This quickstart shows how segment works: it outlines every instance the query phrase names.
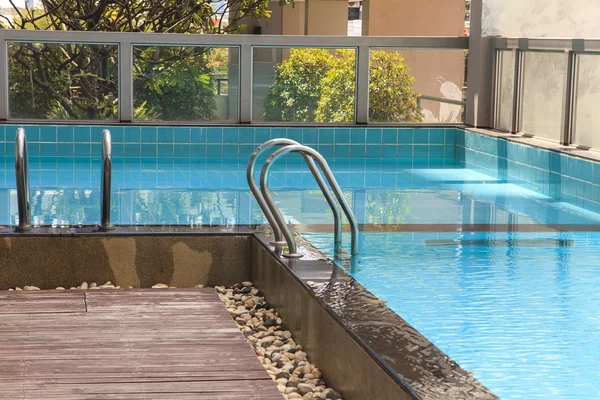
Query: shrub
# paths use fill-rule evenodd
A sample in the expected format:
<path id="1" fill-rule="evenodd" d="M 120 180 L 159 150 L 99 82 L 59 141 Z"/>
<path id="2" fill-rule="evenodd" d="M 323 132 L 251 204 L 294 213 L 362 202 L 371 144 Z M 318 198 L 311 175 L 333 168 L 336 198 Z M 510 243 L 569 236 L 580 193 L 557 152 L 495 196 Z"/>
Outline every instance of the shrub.
<path id="1" fill-rule="evenodd" d="M 333 51 L 321 49 L 292 49 L 287 59 L 276 68 L 273 84 L 265 101 L 264 118 L 269 121 L 321 122 L 350 122 L 354 121 L 355 87 L 355 70 L 356 60 L 354 51 L 343 49 Z M 416 101 L 417 97 L 412 90 L 413 78 L 410 73 L 402 55 L 396 52 L 380 51 L 372 51 L 371 56 L 370 93 L 369 97 L 370 103 L 369 117 L 372 122 L 420 122 L 423 118 Z"/>

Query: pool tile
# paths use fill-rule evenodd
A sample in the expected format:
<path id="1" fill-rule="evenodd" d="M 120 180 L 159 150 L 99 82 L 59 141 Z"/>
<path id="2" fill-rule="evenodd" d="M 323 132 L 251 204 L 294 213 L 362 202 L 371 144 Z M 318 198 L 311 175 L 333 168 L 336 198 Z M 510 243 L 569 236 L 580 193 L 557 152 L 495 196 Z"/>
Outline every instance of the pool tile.
<path id="1" fill-rule="evenodd" d="M 429 142 L 429 129 L 427 128 L 415 128 L 414 131 L 414 144 L 428 144 Z"/>
<path id="2" fill-rule="evenodd" d="M 41 126 L 40 129 L 40 141 L 43 142 L 49 142 L 56 143 L 57 139 L 57 135 L 56 126 Z"/>
<path id="3" fill-rule="evenodd" d="M 238 137 L 239 143 L 248 144 L 256 143 L 255 142 L 255 130 L 256 129 L 252 128 L 242 127 L 244 128 L 239 128 L 238 133 Z"/>
<path id="4" fill-rule="evenodd" d="M 308 145 L 318 144 L 319 133 L 317 128 L 304 128 L 303 131 L 303 136 L 302 140 L 303 144 Z"/>
<path id="5" fill-rule="evenodd" d="M 238 128 L 223 128 L 223 144 L 226 145 L 238 144 L 239 142 L 239 132 Z"/>
<path id="6" fill-rule="evenodd" d="M 441 145 L 445 143 L 445 136 L 444 129 L 440 128 L 431 128 L 429 134 L 429 144 L 434 145 Z"/>
<path id="7" fill-rule="evenodd" d="M 319 131 L 319 144 L 333 144 L 334 142 L 335 130 L 332 128 L 320 128 Z"/>
<path id="8" fill-rule="evenodd" d="M 399 128 L 398 131 L 398 144 L 403 145 L 412 145 L 414 142 L 414 129 L 412 128 Z"/>
<path id="9" fill-rule="evenodd" d="M 287 138 L 302 143 L 303 139 L 303 129 L 301 128 L 288 128 L 287 131 Z"/>
<path id="10" fill-rule="evenodd" d="M 157 152 L 158 156 L 165 157 L 172 157 L 174 153 L 173 152 L 173 144 L 171 143 L 159 143 L 157 147 Z M 159 131 L 159 141 L 160 139 L 160 129 Z"/>
<path id="11" fill-rule="evenodd" d="M 238 157 L 238 154 L 239 146 L 235 145 L 225 144 L 223 146 L 223 157 Z"/>
<path id="12" fill-rule="evenodd" d="M 353 158 L 364 158 L 366 155 L 366 147 L 364 144 L 360 145 L 351 144 L 350 149 L 350 156 Z"/>
<path id="13" fill-rule="evenodd" d="M 206 143 L 207 136 L 206 132 L 206 128 L 202 127 L 192 127 L 190 130 L 190 142 L 193 143 Z"/>
<path id="14" fill-rule="evenodd" d="M 79 143 L 90 143 L 91 141 L 91 129 L 90 127 L 80 126 L 76 126 L 74 129 L 74 142 Z"/>
<path id="15" fill-rule="evenodd" d="M 141 143 L 141 156 L 144 157 L 156 157 L 157 155 L 157 144 L 153 144 Z"/>
<path id="16" fill-rule="evenodd" d="M 138 126 L 131 126 L 129 127 L 125 127 L 124 130 L 124 142 L 131 143 L 140 143 L 141 141 L 141 128 Z"/>
<path id="17" fill-rule="evenodd" d="M 261 144 L 269 140 L 270 140 L 270 134 L 271 136 L 270 128 L 262 127 L 256 127 L 254 131 L 255 138 L 254 139 L 254 143 Z"/>
<path id="18" fill-rule="evenodd" d="M 141 142 L 147 144 L 152 143 L 156 143 L 158 140 L 158 131 L 156 127 L 149 127 L 143 126 L 145 127 L 141 127 Z"/>
<path id="19" fill-rule="evenodd" d="M 91 156 L 91 144 L 89 143 L 75 143 L 73 152 L 75 156 L 82 157 L 87 157 Z M 138 153 L 139 155 L 139 150 Z"/>
<path id="20" fill-rule="evenodd" d="M 176 143 L 173 147 L 173 153 L 174 157 L 189 157 L 190 155 L 190 146 L 191 145 L 187 144 Z"/>
<path id="21" fill-rule="evenodd" d="M 350 143 L 350 129 L 346 128 L 336 128 L 335 131 L 335 136 L 334 140 L 335 144 L 346 144 Z"/>
<path id="22" fill-rule="evenodd" d="M 57 129 L 57 138 L 58 142 L 68 143 L 72 143 L 74 138 L 74 131 L 72 126 L 59 126 Z"/>
<path id="23" fill-rule="evenodd" d="M 366 157 L 369 158 L 380 158 L 381 156 L 381 147 L 383 147 L 379 144 L 367 144 L 366 149 Z"/>
<path id="24" fill-rule="evenodd" d="M 367 128 L 366 131 L 366 143 L 369 144 L 381 144 L 382 142 L 381 129 L 379 128 Z"/>
<path id="25" fill-rule="evenodd" d="M 334 153 L 335 151 L 334 157 L 337 158 L 349 158 L 350 156 L 350 145 L 340 144 L 336 144 L 334 147 Z"/>
<path id="26" fill-rule="evenodd" d="M 354 128 L 352 129 L 351 130 L 351 137 L 350 141 L 352 145 L 365 144 L 366 142 L 366 130 L 363 128 Z"/>
<path id="27" fill-rule="evenodd" d="M 222 144 L 223 142 L 223 128 L 210 127 L 208 128 L 207 129 L 207 143 L 216 144 Z"/>
<path id="28" fill-rule="evenodd" d="M 413 146 L 411 145 L 399 145 L 398 148 L 398 152 L 397 157 L 400 158 L 412 158 L 413 156 Z"/>
<path id="29" fill-rule="evenodd" d="M 223 145 L 219 144 L 209 144 L 211 143 L 207 144 L 207 157 L 222 157 L 223 155 Z"/>
<path id="30" fill-rule="evenodd" d="M 191 132 L 189 127 L 177 127 L 175 128 L 174 129 L 174 143 L 177 144 L 181 144 L 190 143 L 191 139 L 190 138 L 190 132 Z"/>
<path id="31" fill-rule="evenodd" d="M 328 159 L 334 157 L 334 147 L 333 145 L 325 144 L 320 144 L 318 150 L 324 158 Z"/>
<path id="32" fill-rule="evenodd" d="M 397 156 L 397 152 L 398 146 L 396 145 L 382 145 L 381 148 L 381 157 L 386 158 L 396 158 Z"/>
<path id="33" fill-rule="evenodd" d="M 174 141 L 174 133 L 173 128 L 169 127 L 160 127 L 157 129 L 158 133 L 158 142 L 160 143 L 167 144 L 171 144 L 172 147 L 172 145 Z M 159 156 L 161 153 L 159 148 L 159 150 Z"/>
<path id="34" fill-rule="evenodd" d="M 395 144 L 394 145 L 398 143 L 398 130 L 394 128 L 384 128 L 381 130 L 382 136 L 381 143 L 384 145 L 393 144 Z"/>

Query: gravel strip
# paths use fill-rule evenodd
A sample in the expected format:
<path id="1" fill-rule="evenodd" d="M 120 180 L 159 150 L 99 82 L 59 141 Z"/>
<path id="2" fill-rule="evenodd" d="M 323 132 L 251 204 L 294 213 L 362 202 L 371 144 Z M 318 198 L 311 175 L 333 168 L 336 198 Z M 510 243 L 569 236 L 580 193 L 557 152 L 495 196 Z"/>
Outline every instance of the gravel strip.
<path id="1" fill-rule="evenodd" d="M 282 326 L 283 322 L 275 310 L 265 301 L 264 296 L 251 282 L 243 282 L 230 287 L 217 286 L 215 289 L 239 328 L 253 348 L 259 360 L 272 378 L 285 399 L 341 400 L 342 396 L 334 390 L 327 387 L 321 372 L 315 365 L 310 363 L 301 346 L 295 342 L 290 331 L 285 330 Z"/>

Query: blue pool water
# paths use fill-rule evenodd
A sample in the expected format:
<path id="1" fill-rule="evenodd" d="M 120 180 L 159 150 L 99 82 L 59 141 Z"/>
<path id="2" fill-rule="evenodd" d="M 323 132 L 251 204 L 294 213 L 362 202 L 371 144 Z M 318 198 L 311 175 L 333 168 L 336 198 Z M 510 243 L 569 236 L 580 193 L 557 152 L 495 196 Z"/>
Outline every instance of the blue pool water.
<path id="1" fill-rule="evenodd" d="M 409 233 L 363 233 L 363 253 L 355 278 L 379 298 L 387 300 L 387 305 L 495 393 L 502 399 L 600 399 L 600 265 L 600 233 L 594 233 Z M 311 233 L 304 237 L 331 256 L 332 235 Z"/>
<path id="2" fill-rule="evenodd" d="M 360 268 L 355 278 L 461 365 L 503 399 L 600 399 L 600 348 L 597 341 L 600 336 L 600 233 L 460 233 L 463 225 L 518 227 L 528 225 L 533 232 L 538 224 L 571 224 L 592 226 L 600 223 L 600 213 L 450 162 L 432 162 L 407 159 L 331 159 L 330 164 L 360 223 L 396 225 L 409 232 L 412 225 L 426 232 L 364 233 Z M 265 223 L 264 216 L 251 196 L 245 180 L 246 158 L 130 158 L 114 159 L 113 170 L 112 222 L 117 224 L 158 225 L 224 225 Z M 99 223 L 100 159 L 81 157 L 30 157 L 33 223 L 59 226 Z M 273 168 L 271 188 L 286 220 L 300 224 L 331 224 L 332 216 L 311 175 L 297 158 L 292 157 Z M 17 212 L 13 159 L 0 158 L 0 224 L 15 224 Z M 312 233 L 305 236 L 324 252 L 331 253 L 332 236 L 328 233 Z M 438 227 L 446 225 L 452 233 L 436 233 Z"/>

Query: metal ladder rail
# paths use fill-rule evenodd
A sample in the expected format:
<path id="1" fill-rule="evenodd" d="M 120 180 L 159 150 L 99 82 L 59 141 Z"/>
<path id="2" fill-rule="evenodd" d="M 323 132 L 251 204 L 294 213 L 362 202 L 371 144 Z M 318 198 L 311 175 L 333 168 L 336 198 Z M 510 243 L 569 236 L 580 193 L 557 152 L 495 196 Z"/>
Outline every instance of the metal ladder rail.
<path id="1" fill-rule="evenodd" d="M 15 165 L 16 181 L 17 201 L 19 217 L 18 224 L 15 228 L 15 232 L 24 232 L 31 229 L 31 211 L 30 190 L 28 164 L 27 147 L 26 133 L 24 128 L 18 128 L 16 132 L 15 143 Z"/>
<path id="2" fill-rule="evenodd" d="M 288 253 L 283 256 L 290 258 L 297 258 L 302 256 L 297 253 L 297 247 L 293 237 L 281 213 L 269 191 L 268 184 L 268 176 L 274 162 L 278 159 L 291 152 L 298 152 L 310 155 L 318 163 L 350 223 L 352 236 L 351 243 L 351 255 L 355 256 L 359 254 L 359 230 L 357 221 L 338 184 L 332 172 L 323 156 L 315 150 L 309 147 L 301 145 L 289 145 L 276 151 L 268 158 L 263 167 L 260 179 L 261 191 L 265 199 L 267 205 L 271 211 L 288 244 Z"/>
<path id="3" fill-rule="evenodd" d="M 277 146 L 300 145 L 300 143 L 290 139 L 281 138 L 270 140 L 262 144 L 254 151 L 249 160 L 246 172 L 248 184 L 261 209 L 265 215 L 274 233 L 275 239 L 271 244 L 280 247 L 288 243 L 283 240 L 282 232 L 278 225 L 255 180 L 254 175 L 256 161 L 259 156 L 270 147 Z M 342 231 L 342 221 L 339 209 L 314 161 L 310 155 L 302 153 L 302 155 L 333 213 L 334 219 L 334 238 L 336 250 L 341 245 Z"/>
<path id="4" fill-rule="evenodd" d="M 101 223 L 99 227 L 99 231 L 106 231 L 114 229 L 114 225 L 111 225 L 110 218 L 111 194 L 112 164 L 112 143 L 110 130 L 106 129 L 102 131 L 102 148 L 103 152 L 101 178 Z"/>

